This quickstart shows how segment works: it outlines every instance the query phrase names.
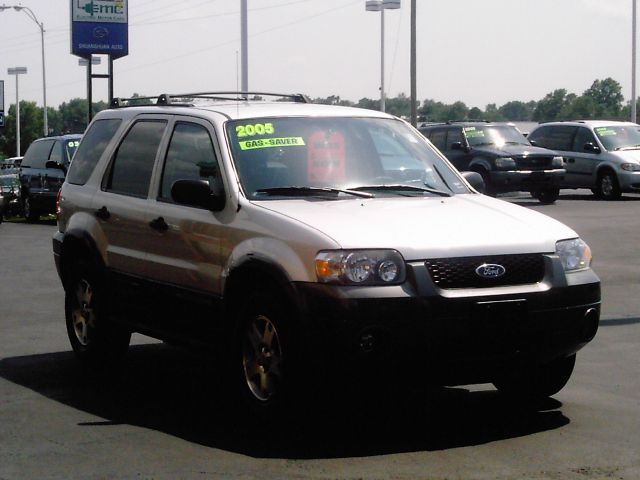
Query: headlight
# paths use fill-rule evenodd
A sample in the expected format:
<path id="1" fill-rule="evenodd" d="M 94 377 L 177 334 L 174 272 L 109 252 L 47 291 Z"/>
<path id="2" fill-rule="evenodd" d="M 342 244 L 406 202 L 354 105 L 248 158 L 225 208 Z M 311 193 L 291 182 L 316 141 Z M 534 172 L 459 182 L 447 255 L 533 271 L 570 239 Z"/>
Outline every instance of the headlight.
<path id="1" fill-rule="evenodd" d="M 497 158 L 495 159 L 495 163 L 498 168 L 515 168 L 516 164 L 515 160 L 512 158 L 508 157 L 505 157 L 501 158 Z"/>
<path id="2" fill-rule="evenodd" d="M 640 164 L 636 163 L 623 163 L 621 166 L 622 169 L 626 171 L 640 171 Z"/>
<path id="3" fill-rule="evenodd" d="M 559 241 L 556 244 L 556 253 L 560 258 L 565 271 L 575 271 L 589 268 L 591 264 L 592 256 L 590 248 L 583 240 L 577 238 L 575 239 Z"/>
<path id="4" fill-rule="evenodd" d="M 319 252 L 315 260 L 316 272 L 319 283 L 334 283 L 346 285 L 389 285 L 402 283 L 405 279 L 405 262 L 400 253 L 394 250 L 335 250 Z"/>
<path id="5" fill-rule="evenodd" d="M 563 157 L 559 156 L 557 156 L 552 158 L 552 164 L 551 162 L 552 167 L 557 168 L 564 168 L 564 166 L 565 166 Z"/>

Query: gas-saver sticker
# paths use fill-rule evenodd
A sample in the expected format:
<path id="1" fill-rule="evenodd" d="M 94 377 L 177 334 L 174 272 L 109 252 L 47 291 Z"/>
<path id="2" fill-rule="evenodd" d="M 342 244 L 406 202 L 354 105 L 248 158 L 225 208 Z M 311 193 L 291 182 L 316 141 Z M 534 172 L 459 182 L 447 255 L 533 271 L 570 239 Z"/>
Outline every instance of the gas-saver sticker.
<path id="1" fill-rule="evenodd" d="M 343 134 L 338 132 L 330 132 L 318 131 L 311 135 L 308 140 L 309 144 L 308 149 L 308 180 L 311 182 L 341 182 L 345 181 L 346 175 L 346 142 Z"/>
<path id="2" fill-rule="evenodd" d="M 282 137 L 278 138 L 257 139 L 240 141 L 239 142 L 240 150 L 247 150 L 280 147 L 288 147 L 305 146 L 305 140 L 301 137 Z"/>
<path id="3" fill-rule="evenodd" d="M 595 129 L 597 134 L 602 137 L 603 136 L 608 136 L 617 135 L 616 131 L 607 127 L 599 127 Z"/>

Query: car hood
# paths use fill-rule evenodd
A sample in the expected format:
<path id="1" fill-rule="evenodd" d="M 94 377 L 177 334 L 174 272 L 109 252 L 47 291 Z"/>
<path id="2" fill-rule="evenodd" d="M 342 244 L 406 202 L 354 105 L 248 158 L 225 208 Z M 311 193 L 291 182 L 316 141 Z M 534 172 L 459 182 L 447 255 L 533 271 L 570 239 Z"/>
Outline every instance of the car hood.
<path id="1" fill-rule="evenodd" d="M 624 161 L 629 161 L 637 163 L 640 163 L 640 149 L 635 150 L 613 151 L 609 153 Z"/>
<path id="2" fill-rule="evenodd" d="M 399 197 L 395 198 L 352 199 L 325 201 L 310 199 L 298 199 L 251 202 L 259 207 L 271 210 L 303 224 L 304 228 L 316 230 L 329 237 L 344 249 L 363 248 L 392 248 L 397 250 L 408 260 L 465 256 L 547 252 L 554 252 L 557 240 L 578 237 L 574 231 L 557 221 L 534 211 L 480 194 L 466 194 L 443 198 L 438 197 L 416 198 Z M 284 237 L 295 235 L 293 228 L 291 232 L 279 232 Z"/>
<path id="3" fill-rule="evenodd" d="M 508 156 L 559 156 L 558 152 L 544 148 L 531 145 L 516 145 L 508 144 L 501 147 L 494 146 L 486 146 L 474 147 L 472 151 L 479 152 L 487 152 L 494 155 L 507 157 Z"/>

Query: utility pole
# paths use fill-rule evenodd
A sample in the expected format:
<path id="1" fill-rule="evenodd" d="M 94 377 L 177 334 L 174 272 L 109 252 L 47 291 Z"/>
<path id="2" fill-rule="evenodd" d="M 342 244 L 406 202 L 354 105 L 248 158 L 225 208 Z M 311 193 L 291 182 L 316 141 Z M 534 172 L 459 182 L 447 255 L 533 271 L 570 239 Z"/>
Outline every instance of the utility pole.
<path id="1" fill-rule="evenodd" d="M 248 30 L 247 7 L 247 0 L 241 0 L 241 71 L 241 90 L 244 92 L 248 92 L 249 88 L 248 83 Z"/>
<path id="2" fill-rule="evenodd" d="M 635 124 L 637 119 L 637 115 L 636 108 L 637 110 L 636 85 L 636 35 L 637 31 L 636 26 L 636 16 L 637 0 L 632 0 L 632 77 L 631 120 Z"/>
<path id="3" fill-rule="evenodd" d="M 411 92 L 411 123 L 415 128 L 417 125 L 417 95 L 416 48 L 416 23 L 417 19 L 416 4 L 416 0 L 411 0 L 411 24 L 410 57 L 411 55 L 410 62 Z"/>

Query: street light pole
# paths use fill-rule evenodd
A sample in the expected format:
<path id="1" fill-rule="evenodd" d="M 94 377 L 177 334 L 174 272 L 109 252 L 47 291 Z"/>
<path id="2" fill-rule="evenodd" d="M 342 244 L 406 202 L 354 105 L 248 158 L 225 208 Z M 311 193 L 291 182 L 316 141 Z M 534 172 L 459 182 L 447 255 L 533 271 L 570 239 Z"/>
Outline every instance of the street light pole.
<path id="1" fill-rule="evenodd" d="M 15 75 L 16 81 L 16 156 L 21 156 L 20 137 L 20 115 L 19 92 L 19 75 L 27 73 L 27 67 L 14 67 L 7 70 L 8 75 Z"/>
<path id="2" fill-rule="evenodd" d="M 636 35 L 637 31 L 636 24 L 636 18 L 637 0 L 632 0 L 632 78 L 631 121 L 636 124 L 637 115 L 636 108 L 637 110 L 636 85 Z"/>
<path id="3" fill-rule="evenodd" d="M 244 92 L 248 92 L 248 30 L 247 5 L 247 0 L 241 0 L 241 90 Z"/>
<path id="4" fill-rule="evenodd" d="M 381 69 L 380 92 L 380 110 L 384 113 L 386 108 L 385 91 L 385 54 L 384 56 L 385 48 L 385 43 L 384 39 L 385 35 L 385 22 L 384 9 L 399 9 L 400 7 L 401 0 L 366 0 L 366 11 L 381 11 Z"/>
<path id="5" fill-rule="evenodd" d="M 36 23 L 40 30 L 41 36 L 42 71 L 43 85 L 43 107 L 44 105 L 43 123 L 44 137 L 48 136 L 48 118 L 46 92 L 46 77 L 45 60 L 44 37 L 44 26 L 42 22 L 39 22 L 33 11 L 28 7 L 17 5 L 8 6 L 3 4 L 0 8 L 0 12 L 12 8 L 17 11 L 22 11 L 31 19 Z"/>

